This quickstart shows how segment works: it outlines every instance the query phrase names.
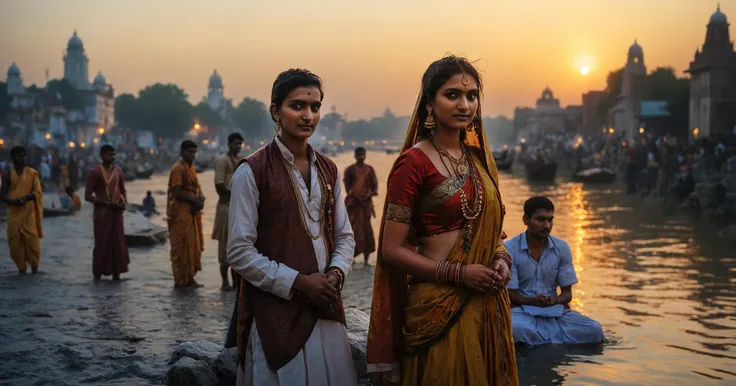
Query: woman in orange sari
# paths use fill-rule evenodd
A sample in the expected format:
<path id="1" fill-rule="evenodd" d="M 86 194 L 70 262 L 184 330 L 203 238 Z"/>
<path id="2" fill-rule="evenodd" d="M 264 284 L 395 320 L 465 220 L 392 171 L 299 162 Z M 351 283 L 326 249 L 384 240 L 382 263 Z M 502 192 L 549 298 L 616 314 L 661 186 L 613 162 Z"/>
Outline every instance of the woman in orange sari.
<path id="1" fill-rule="evenodd" d="M 511 326 L 509 295 L 505 287 L 510 277 L 511 260 L 501 240 L 504 209 L 498 187 L 498 175 L 481 123 L 480 97 L 482 86 L 478 71 L 466 59 L 450 56 L 432 63 L 423 76 L 421 92 L 402 149 L 389 177 L 387 197 L 383 217 L 367 347 L 368 370 L 375 384 L 428 385 L 519 385 Z"/>

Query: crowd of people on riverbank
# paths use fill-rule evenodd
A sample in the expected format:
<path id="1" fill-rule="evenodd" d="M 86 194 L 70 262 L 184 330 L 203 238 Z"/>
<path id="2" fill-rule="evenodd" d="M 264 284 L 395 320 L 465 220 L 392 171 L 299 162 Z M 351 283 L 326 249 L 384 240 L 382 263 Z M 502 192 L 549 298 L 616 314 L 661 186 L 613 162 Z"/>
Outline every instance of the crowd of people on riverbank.
<path id="1" fill-rule="evenodd" d="M 481 78 L 472 63 L 451 55 L 432 63 L 422 77 L 422 86 L 401 153 L 390 172 L 378 245 L 374 240 L 369 218 L 376 216 L 372 201 L 379 187 L 374 169 L 365 162 L 365 149 L 355 149 L 356 163 L 341 173 L 331 159 L 311 149 L 307 142 L 318 124 L 323 96 L 322 79 L 307 70 L 295 69 L 282 72 L 273 84 L 270 111 L 277 129 L 273 141 L 242 161 L 238 155 L 244 138 L 234 133 L 228 140 L 228 151 L 216 160 L 214 184 L 219 198 L 212 238 L 219 242 L 218 254 L 224 289 L 232 288 L 228 281 L 231 268 L 238 294 L 231 322 L 230 344 L 238 347 L 237 385 L 356 385 L 356 375 L 346 329 L 341 290 L 357 256 L 378 253 L 367 344 L 368 371 L 374 384 L 519 385 L 514 345 L 601 343 L 604 339 L 601 325 L 569 308 L 577 278 L 570 249 L 565 241 L 551 236 L 555 205 L 545 197 L 531 197 L 524 205 L 525 232 L 506 241 L 502 223 L 506 213 L 498 183 L 498 174 L 480 118 Z M 205 199 L 194 164 L 199 146 L 187 139 L 180 144 L 179 159 L 170 170 L 166 208 L 174 286 L 198 287 L 195 277 L 200 269 L 205 237 L 201 219 Z M 116 280 L 128 270 L 129 259 L 122 226 L 127 197 L 122 169 L 115 165 L 116 149 L 106 144 L 99 149 L 101 163 L 88 172 L 84 199 L 94 205 L 93 279 L 109 276 Z M 0 198 L 12 208 L 8 215 L 10 254 L 22 274 L 29 263 L 35 273 L 39 266 L 43 192 L 39 172 L 25 165 L 26 150 L 18 147 L 11 149 L 12 168 L 4 176 Z"/>

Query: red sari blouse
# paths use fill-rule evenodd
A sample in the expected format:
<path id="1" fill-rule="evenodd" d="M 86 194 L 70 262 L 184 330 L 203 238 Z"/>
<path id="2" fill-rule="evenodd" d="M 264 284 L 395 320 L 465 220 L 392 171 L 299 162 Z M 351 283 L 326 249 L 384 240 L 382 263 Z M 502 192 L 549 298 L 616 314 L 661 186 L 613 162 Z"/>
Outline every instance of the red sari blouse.
<path id="1" fill-rule="evenodd" d="M 410 148 L 400 155 L 393 171 L 388 180 L 386 219 L 412 225 L 415 237 L 428 237 L 462 228 L 466 223 L 461 211 L 460 186 L 464 191 L 470 202 L 474 199 L 474 192 L 469 172 L 464 176 L 446 177 L 439 172 L 430 159 L 423 151 L 417 148 Z"/>

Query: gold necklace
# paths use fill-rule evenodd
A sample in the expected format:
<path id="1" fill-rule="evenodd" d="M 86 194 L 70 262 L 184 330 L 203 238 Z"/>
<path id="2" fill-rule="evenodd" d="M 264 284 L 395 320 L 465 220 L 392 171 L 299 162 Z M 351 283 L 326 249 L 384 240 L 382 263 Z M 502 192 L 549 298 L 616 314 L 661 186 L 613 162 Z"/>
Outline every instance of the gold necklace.
<path id="1" fill-rule="evenodd" d="M 477 218 L 481 212 L 484 192 L 476 169 L 471 162 L 472 157 L 466 155 L 466 150 L 463 146 L 463 156 L 460 158 L 465 160 L 468 165 L 462 164 L 470 170 L 470 176 L 474 191 L 474 198 L 472 206 L 469 203 L 465 190 L 462 186 L 457 187 L 460 189 L 461 209 L 462 214 L 466 221 L 465 226 L 463 249 L 466 252 L 470 251 L 472 243 L 472 236 L 474 231 L 473 227 L 473 223 Z M 445 167 L 450 171 L 445 162 L 443 156 L 450 153 L 441 151 L 443 150 L 434 140 L 431 141 L 440 155 L 440 159 Z M 453 160 L 451 156 L 447 159 Z"/>
<path id="2" fill-rule="evenodd" d="M 457 175 L 466 175 L 468 169 L 466 165 L 466 154 L 463 147 L 462 155 L 458 158 L 455 157 L 437 143 L 433 137 L 431 140 L 433 145 L 440 155 L 440 159 L 443 156 L 447 158 L 450 162 Z"/>
<path id="3" fill-rule="evenodd" d="M 300 188 L 293 175 L 290 169 L 290 165 L 284 159 L 284 166 L 285 166 L 294 190 L 294 192 L 297 197 L 297 201 L 301 222 L 304 229 L 308 236 L 313 240 L 317 240 L 321 237 L 323 232 L 324 212 L 325 195 L 324 190 L 324 182 L 318 173 L 318 179 L 322 195 L 322 199 L 320 205 L 320 213 L 318 221 L 312 218 L 304 201 L 300 191 Z M 305 211 L 308 217 L 314 222 L 319 223 L 320 230 L 318 234 L 316 235 L 310 232 L 308 225 L 304 216 Z"/>

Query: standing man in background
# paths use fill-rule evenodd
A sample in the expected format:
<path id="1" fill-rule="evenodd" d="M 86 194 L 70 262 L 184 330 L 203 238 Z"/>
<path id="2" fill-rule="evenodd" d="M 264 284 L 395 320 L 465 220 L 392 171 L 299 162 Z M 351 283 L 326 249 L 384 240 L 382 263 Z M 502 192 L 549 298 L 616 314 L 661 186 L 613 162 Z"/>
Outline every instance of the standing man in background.
<path id="1" fill-rule="evenodd" d="M 202 210 L 204 206 L 204 199 L 194 166 L 194 162 L 197 151 L 197 144 L 190 140 L 186 140 L 181 143 L 180 153 L 181 159 L 172 168 L 169 176 L 167 206 L 168 225 L 170 234 L 169 239 L 171 247 L 170 252 L 173 274 L 176 287 L 201 287 L 193 278 L 201 268 L 201 256 L 204 249 L 204 244 L 202 230 Z"/>
<path id="2" fill-rule="evenodd" d="M 375 240 L 371 220 L 375 215 L 372 197 L 376 196 L 378 187 L 377 178 L 374 169 L 369 165 L 365 164 L 366 154 L 366 149 L 358 146 L 355 150 L 356 163 L 345 169 L 344 176 L 344 181 L 347 193 L 345 203 L 355 238 L 355 248 L 354 257 L 363 254 L 365 264 L 367 264 L 371 253 L 375 251 Z"/>
<path id="3" fill-rule="evenodd" d="M 43 198 L 39 176 L 37 171 L 25 165 L 26 153 L 24 147 L 16 146 L 11 149 L 10 154 L 13 165 L 9 172 L 2 176 L 2 187 L 0 191 L 0 199 L 9 206 L 7 216 L 7 232 L 10 256 L 21 274 L 26 273 L 29 264 L 34 274 L 38 272 L 41 251 L 40 240 L 43 236 L 42 226 L 43 208 Z"/>
<path id="4" fill-rule="evenodd" d="M 99 281 L 103 275 L 112 275 L 113 280 L 120 280 L 120 274 L 128 272 L 128 265 L 130 260 L 124 232 L 124 212 L 126 208 L 127 196 L 122 169 L 114 165 L 116 153 L 115 148 L 110 145 L 103 145 L 100 149 L 101 164 L 89 172 L 85 192 L 85 200 L 94 204 L 93 221 L 94 231 L 93 272 L 94 280 Z"/>
<path id="5" fill-rule="evenodd" d="M 235 272 L 231 271 L 233 283 L 231 287 L 228 280 L 228 273 L 229 265 L 227 259 L 228 227 L 228 220 L 230 196 L 230 181 L 240 161 L 238 154 L 242 148 L 244 138 L 238 133 L 231 133 L 228 138 L 228 151 L 224 154 L 217 158 L 215 165 L 215 176 L 214 178 L 215 186 L 219 199 L 216 209 L 215 220 L 211 238 L 218 241 L 218 259 L 222 281 L 221 290 L 232 290 L 237 284 L 237 278 Z"/>

